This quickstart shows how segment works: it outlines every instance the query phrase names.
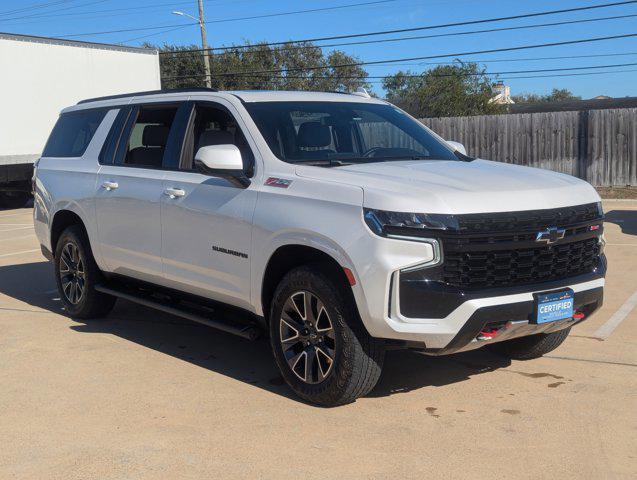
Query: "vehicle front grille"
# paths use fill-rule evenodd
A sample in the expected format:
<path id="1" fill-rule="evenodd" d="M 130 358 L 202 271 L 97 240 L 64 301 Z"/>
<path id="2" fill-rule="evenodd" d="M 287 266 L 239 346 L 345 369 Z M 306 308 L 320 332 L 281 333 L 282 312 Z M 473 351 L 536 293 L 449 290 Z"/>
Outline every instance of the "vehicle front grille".
<path id="1" fill-rule="evenodd" d="M 512 232 L 516 233 L 528 231 L 536 231 L 551 226 L 560 226 L 581 224 L 601 219 L 596 202 L 577 206 L 561 208 L 513 212 L 503 212 L 480 214 L 466 214 L 458 216 L 459 228 L 458 232 L 464 234 L 471 234 Z"/>
<path id="2" fill-rule="evenodd" d="M 551 245 L 538 246 L 534 248 L 506 249 L 495 249 L 471 251 L 460 251 L 456 241 L 450 249 L 445 248 L 446 242 L 443 238 L 444 261 L 442 265 L 442 279 L 444 283 L 464 289 L 477 289 L 524 285 L 563 279 L 593 272 L 599 265 L 601 252 L 597 236 L 587 239 Z"/>

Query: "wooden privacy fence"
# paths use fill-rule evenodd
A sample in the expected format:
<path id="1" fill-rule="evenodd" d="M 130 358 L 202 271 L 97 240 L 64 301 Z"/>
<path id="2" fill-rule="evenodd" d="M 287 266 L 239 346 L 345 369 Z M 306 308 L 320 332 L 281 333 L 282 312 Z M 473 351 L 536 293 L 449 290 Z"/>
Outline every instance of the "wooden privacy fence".
<path id="1" fill-rule="evenodd" d="M 549 169 L 573 175 L 586 180 L 596 186 L 637 186 L 637 108 L 520 114 L 509 114 L 486 116 L 435 118 L 421 119 L 423 123 L 447 140 L 454 140 L 464 144 L 469 155 L 516 164 Z"/>

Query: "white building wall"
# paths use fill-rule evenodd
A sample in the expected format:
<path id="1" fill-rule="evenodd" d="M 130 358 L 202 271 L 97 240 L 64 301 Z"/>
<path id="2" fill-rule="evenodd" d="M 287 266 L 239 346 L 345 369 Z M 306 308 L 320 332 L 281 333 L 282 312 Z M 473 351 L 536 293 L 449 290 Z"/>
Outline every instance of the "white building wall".
<path id="1" fill-rule="evenodd" d="M 0 163 L 20 163 L 26 159 L 32 160 L 40 154 L 60 111 L 64 108 L 86 98 L 139 91 L 160 89 L 160 76 L 158 56 L 156 52 L 146 52 L 130 49 L 69 42 L 59 42 L 55 40 L 13 37 L 0 35 Z"/>

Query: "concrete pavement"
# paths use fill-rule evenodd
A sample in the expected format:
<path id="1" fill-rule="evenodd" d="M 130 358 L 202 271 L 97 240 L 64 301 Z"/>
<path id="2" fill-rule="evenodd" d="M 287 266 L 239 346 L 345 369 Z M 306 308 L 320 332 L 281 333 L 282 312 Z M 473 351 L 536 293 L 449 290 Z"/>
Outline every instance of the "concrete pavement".
<path id="1" fill-rule="evenodd" d="M 382 380 L 371 395 L 347 406 L 327 410 L 306 405 L 293 396 L 277 373 L 267 341 L 249 342 L 120 300 L 108 319 L 84 323 L 70 320 L 60 308 L 51 266 L 42 257 L 32 228 L 31 209 L 0 210 L 0 479 L 68 479 L 337 478 L 417 478 L 628 479 L 637 478 L 637 309 L 624 306 L 637 290 L 637 201 L 606 201 L 609 270 L 604 308 L 577 328 L 560 348 L 543 359 L 513 363 L 483 350 L 434 359 L 409 351 L 389 352 Z M 595 335 L 623 305 L 628 312 L 603 341 Z"/>

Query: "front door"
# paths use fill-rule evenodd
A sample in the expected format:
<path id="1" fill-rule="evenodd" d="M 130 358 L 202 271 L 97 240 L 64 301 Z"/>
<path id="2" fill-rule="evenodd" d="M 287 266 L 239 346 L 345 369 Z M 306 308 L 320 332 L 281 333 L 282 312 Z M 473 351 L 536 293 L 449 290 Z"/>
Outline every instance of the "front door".
<path id="1" fill-rule="evenodd" d="M 252 216 L 256 204 L 257 192 L 252 188 L 243 189 L 234 186 L 225 179 L 207 176 L 193 170 L 193 159 L 195 151 L 206 145 L 236 144 L 242 152 L 246 172 L 252 172 L 254 161 L 252 150 L 229 108 L 219 104 L 207 102 L 203 104 L 196 104 L 188 127 L 179 171 L 167 171 L 163 183 L 164 194 L 161 201 L 162 209 L 162 254 L 164 266 L 164 275 L 168 286 L 197 295 L 246 308 L 250 306 L 250 263 Z"/>

